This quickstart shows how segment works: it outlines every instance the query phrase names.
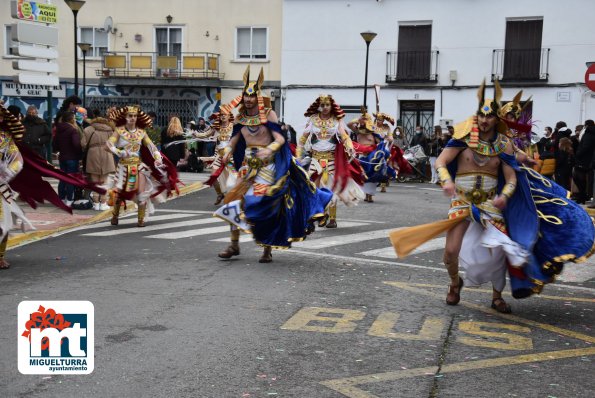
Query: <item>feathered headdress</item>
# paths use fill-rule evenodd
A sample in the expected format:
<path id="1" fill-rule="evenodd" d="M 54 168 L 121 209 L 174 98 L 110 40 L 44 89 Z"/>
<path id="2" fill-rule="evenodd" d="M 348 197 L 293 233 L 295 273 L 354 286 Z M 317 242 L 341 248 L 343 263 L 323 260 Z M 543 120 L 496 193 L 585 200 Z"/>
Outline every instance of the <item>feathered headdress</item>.
<path id="1" fill-rule="evenodd" d="M 140 109 L 142 108 L 138 105 L 129 105 L 121 108 L 113 112 L 110 116 L 118 128 L 126 124 L 126 116 L 129 114 L 133 114 L 137 115 L 137 120 L 136 127 L 143 129 L 152 127 L 152 121 L 150 117 Z"/>
<path id="2" fill-rule="evenodd" d="M 11 134 L 12 138 L 16 141 L 20 141 L 22 140 L 25 129 L 22 123 L 4 107 L 0 105 L 0 130 L 5 131 Z"/>
<path id="3" fill-rule="evenodd" d="M 507 114 L 512 113 L 515 120 L 519 119 L 523 111 L 528 105 L 533 97 L 529 97 L 523 106 L 520 104 L 523 91 L 524 90 L 520 90 L 514 97 L 512 101 L 507 103 L 500 108 L 499 114 L 500 118 L 505 119 Z"/>

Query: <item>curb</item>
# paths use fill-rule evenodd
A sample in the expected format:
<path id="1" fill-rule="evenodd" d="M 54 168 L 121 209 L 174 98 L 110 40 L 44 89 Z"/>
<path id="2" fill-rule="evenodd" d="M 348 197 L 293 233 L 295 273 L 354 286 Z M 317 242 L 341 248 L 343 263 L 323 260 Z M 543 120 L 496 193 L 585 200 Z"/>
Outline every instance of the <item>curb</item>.
<path id="1" fill-rule="evenodd" d="M 18 236 L 9 237 L 7 247 L 9 249 L 31 242 L 41 240 L 52 235 L 83 226 L 106 220 L 111 217 L 111 209 L 102 212 L 86 220 L 76 223 L 49 230 L 28 232 Z M 196 182 L 179 189 L 179 194 L 167 199 L 168 202 L 172 200 L 208 187 L 201 182 Z M 124 215 L 136 210 L 134 209 L 133 209 L 120 214 Z"/>

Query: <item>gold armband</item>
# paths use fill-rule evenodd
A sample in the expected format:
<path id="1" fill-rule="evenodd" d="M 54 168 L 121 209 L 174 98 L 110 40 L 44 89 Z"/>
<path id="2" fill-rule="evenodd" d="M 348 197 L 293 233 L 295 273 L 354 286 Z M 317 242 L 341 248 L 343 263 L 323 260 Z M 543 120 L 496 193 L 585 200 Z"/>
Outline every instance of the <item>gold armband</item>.
<path id="1" fill-rule="evenodd" d="M 303 146 L 306 142 L 308 137 L 306 134 L 302 134 L 301 138 L 300 136 L 299 144 Z"/>
<path id="2" fill-rule="evenodd" d="M 230 147 L 229 145 L 225 147 L 223 151 L 223 157 L 224 157 L 231 153 L 232 151 L 231 145 Z"/>
<path id="3" fill-rule="evenodd" d="M 516 189 L 516 184 L 512 183 L 509 183 L 505 184 L 502 190 L 501 195 L 505 196 L 508 200 L 513 195 Z"/>
<path id="4" fill-rule="evenodd" d="M 276 152 L 281 148 L 282 144 L 278 143 L 277 141 L 273 141 L 272 143 L 267 146 L 267 148 L 271 150 L 272 152 Z"/>
<path id="5" fill-rule="evenodd" d="M 452 180 L 451 176 L 449 172 L 446 167 L 442 166 L 441 166 L 436 169 L 436 170 L 438 174 L 440 182 L 442 185 L 448 182 L 451 182 Z"/>

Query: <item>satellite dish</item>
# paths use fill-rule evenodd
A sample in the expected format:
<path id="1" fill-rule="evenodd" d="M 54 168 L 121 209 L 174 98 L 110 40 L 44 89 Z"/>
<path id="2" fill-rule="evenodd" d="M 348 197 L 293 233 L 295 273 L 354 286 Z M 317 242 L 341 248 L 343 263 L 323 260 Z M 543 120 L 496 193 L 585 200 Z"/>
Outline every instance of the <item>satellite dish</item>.
<path id="1" fill-rule="evenodd" d="M 104 22 L 104 27 L 103 25 L 104 30 L 108 32 L 113 33 L 112 28 L 113 30 L 113 20 L 111 16 L 107 16 Z"/>

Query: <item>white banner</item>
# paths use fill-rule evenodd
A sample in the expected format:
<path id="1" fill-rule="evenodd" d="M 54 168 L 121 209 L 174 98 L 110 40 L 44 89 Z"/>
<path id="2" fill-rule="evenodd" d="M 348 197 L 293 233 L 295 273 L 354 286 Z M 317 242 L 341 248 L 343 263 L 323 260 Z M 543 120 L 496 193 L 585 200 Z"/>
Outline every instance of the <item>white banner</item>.
<path id="1" fill-rule="evenodd" d="M 31 84 L 21 84 L 13 82 L 2 82 L 2 96 L 23 97 L 47 97 L 48 92 L 48 86 Z M 61 84 L 59 85 L 49 87 L 52 91 L 52 96 L 56 98 L 66 98 L 66 89 L 65 85 Z"/>

